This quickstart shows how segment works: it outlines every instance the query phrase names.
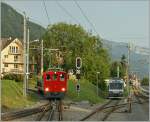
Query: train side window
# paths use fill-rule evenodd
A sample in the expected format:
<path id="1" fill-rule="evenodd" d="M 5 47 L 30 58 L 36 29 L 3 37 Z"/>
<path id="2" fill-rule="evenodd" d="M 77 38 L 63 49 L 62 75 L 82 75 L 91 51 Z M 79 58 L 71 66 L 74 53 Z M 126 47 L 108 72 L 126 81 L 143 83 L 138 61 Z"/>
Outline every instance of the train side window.
<path id="1" fill-rule="evenodd" d="M 53 80 L 57 80 L 58 75 L 56 74 L 53 75 Z"/>
<path id="2" fill-rule="evenodd" d="M 46 76 L 46 80 L 49 81 L 51 80 L 50 75 L 51 74 L 47 74 Z"/>
<path id="3" fill-rule="evenodd" d="M 65 81 L 65 75 L 64 74 L 60 74 L 60 81 Z"/>

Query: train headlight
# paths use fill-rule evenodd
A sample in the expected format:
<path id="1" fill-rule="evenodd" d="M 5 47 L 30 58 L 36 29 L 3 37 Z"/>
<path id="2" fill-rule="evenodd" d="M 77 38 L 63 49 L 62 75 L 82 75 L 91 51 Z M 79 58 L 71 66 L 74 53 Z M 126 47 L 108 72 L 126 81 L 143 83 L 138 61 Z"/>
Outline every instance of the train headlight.
<path id="1" fill-rule="evenodd" d="M 49 88 L 45 88 L 45 91 L 48 92 L 49 90 Z"/>
<path id="2" fill-rule="evenodd" d="M 64 92 L 66 89 L 64 88 L 60 89 Z"/>

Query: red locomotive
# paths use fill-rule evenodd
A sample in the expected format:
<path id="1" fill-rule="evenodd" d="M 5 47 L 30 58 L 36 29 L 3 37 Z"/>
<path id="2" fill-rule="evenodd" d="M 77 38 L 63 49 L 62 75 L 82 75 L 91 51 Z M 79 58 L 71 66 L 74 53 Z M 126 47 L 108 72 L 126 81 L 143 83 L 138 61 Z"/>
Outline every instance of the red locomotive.
<path id="1" fill-rule="evenodd" d="M 47 71 L 43 73 L 42 82 L 38 82 L 38 90 L 43 92 L 45 97 L 51 99 L 62 99 L 64 97 L 67 90 L 67 86 L 68 74 L 66 72 L 62 71 L 55 71 L 49 70 L 51 71 Z"/>

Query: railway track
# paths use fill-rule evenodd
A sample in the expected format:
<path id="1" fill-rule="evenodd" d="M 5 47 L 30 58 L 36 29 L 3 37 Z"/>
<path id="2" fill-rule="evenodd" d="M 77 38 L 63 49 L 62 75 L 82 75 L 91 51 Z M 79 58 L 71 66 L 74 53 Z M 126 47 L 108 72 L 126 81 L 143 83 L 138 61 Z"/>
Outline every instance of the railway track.
<path id="1" fill-rule="evenodd" d="M 112 113 L 117 109 L 119 108 L 117 107 L 115 107 L 119 104 L 120 100 L 115 100 L 117 101 L 114 101 L 113 105 L 115 106 L 111 108 L 110 109 L 104 116 L 101 120 L 103 121 L 107 120 L 107 119 L 111 114 Z"/>
<path id="2" fill-rule="evenodd" d="M 120 100 L 109 100 L 107 103 L 99 107 L 86 116 L 79 121 L 84 121 L 91 117 L 93 115 L 99 112 L 101 112 L 106 109 L 110 109 L 104 116 L 102 119 L 102 121 L 104 121 L 108 118 L 111 113 L 117 109 L 125 106 L 126 104 L 127 106 L 127 103 L 121 104 L 119 104 Z"/>
<path id="3" fill-rule="evenodd" d="M 51 120 L 61 121 L 63 120 L 62 107 L 62 100 L 57 100 L 59 101 L 49 101 L 45 104 L 39 107 L 37 107 L 29 109 L 21 110 L 19 111 L 6 113 L 2 114 L 2 121 L 8 121 L 17 119 L 22 118 L 28 116 L 30 116 L 34 114 L 37 114 L 37 116 L 35 120 L 36 121 L 41 121 L 42 119 L 46 119 L 46 121 L 53 121 Z M 48 113 L 48 116 L 45 115 Z"/>
<path id="4" fill-rule="evenodd" d="M 79 121 L 84 121 L 89 118 L 96 113 L 102 110 L 113 101 L 109 100 L 107 103 L 99 107 L 86 116 Z"/>
<path id="5" fill-rule="evenodd" d="M 63 112 L 62 107 L 62 100 L 56 100 L 54 101 L 50 101 L 50 107 L 49 108 L 42 111 L 40 115 L 37 116 L 36 121 L 42 121 L 40 120 L 49 121 L 62 121 L 63 119 L 63 117 L 62 110 Z"/>
<path id="6" fill-rule="evenodd" d="M 47 102 L 47 103 L 39 107 L 32 108 L 28 109 L 21 110 L 19 111 L 6 113 L 2 114 L 2 116 L 1 117 L 3 121 L 7 121 L 14 120 L 15 119 L 24 117 L 29 116 L 33 114 L 36 114 L 42 111 L 49 106 L 49 102 Z"/>

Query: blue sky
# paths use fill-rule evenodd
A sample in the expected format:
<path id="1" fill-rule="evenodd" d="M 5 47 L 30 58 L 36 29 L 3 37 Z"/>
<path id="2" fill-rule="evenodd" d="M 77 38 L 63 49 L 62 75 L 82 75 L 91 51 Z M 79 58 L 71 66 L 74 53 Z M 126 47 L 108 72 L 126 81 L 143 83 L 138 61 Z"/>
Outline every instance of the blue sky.
<path id="1" fill-rule="evenodd" d="M 80 5 L 89 19 L 94 25 L 96 29 L 100 36 L 101 37 L 112 41 L 123 42 L 127 42 L 131 41 L 135 43 L 134 44 L 142 46 L 148 47 L 149 39 L 149 1 L 147 0 L 136 1 L 122 0 L 113 1 L 109 0 L 93 0 L 95 1 L 89 0 L 78 0 L 79 5 Z M 68 0 L 58 1 L 63 7 L 69 11 L 69 13 L 80 23 L 78 23 L 64 12 L 57 4 L 56 1 L 49 0 L 45 0 L 46 5 L 48 12 L 48 14 L 50 18 L 51 24 L 62 21 L 70 23 L 76 23 L 82 25 L 87 31 L 92 30 L 93 34 L 95 34 L 94 30 L 83 16 L 73 0 Z M 25 0 L 27 1 L 21 0 L 2 0 L 6 3 L 10 5 L 20 12 L 25 11 L 27 15 L 28 16 L 34 19 L 34 21 L 39 23 L 43 26 L 45 27 L 49 24 L 48 21 L 44 7 L 43 2 L 43 0 Z"/>

